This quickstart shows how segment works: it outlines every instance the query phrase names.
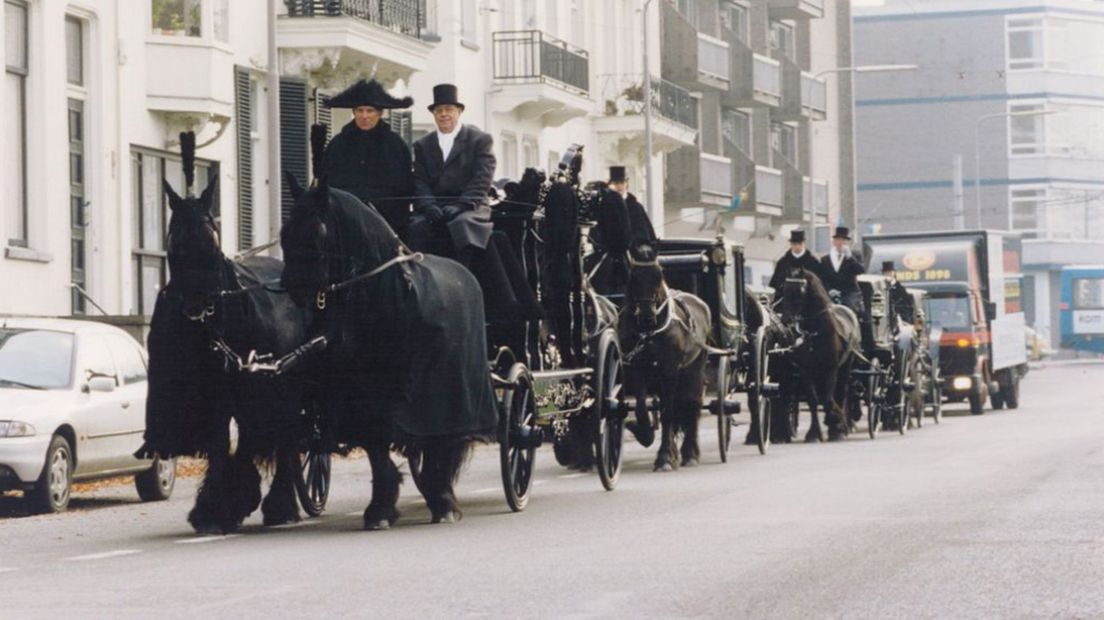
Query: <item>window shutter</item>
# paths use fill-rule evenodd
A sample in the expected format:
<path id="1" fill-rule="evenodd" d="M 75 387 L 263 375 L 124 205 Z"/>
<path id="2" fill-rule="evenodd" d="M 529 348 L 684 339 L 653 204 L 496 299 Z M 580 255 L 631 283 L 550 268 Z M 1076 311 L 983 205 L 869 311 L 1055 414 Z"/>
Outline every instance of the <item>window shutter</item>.
<path id="1" fill-rule="evenodd" d="M 391 129 L 397 134 L 402 137 L 409 147 L 413 142 L 413 127 L 412 112 L 409 110 L 400 110 L 394 109 L 389 112 L 388 121 Z"/>
<path id="2" fill-rule="evenodd" d="M 252 84 L 249 71 L 241 67 L 235 67 L 236 118 L 237 128 L 237 172 L 238 194 L 238 251 L 252 249 L 254 242 L 253 160 L 252 124 L 254 112 L 252 108 Z"/>
<path id="3" fill-rule="evenodd" d="M 280 126 L 281 168 L 283 172 L 293 174 L 304 187 L 309 183 L 309 151 L 308 88 L 305 80 L 290 78 L 280 78 Z M 282 189 L 281 212 L 282 222 L 286 222 L 294 206 L 294 199 L 291 195 L 286 180 L 281 176 Z"/>
<path id="4" fill-rule="evenodd" d="M 316 87 L 313 98 L 315 123 L 319 123 L 324 124 L 327 128 L 327 144 L 332 140 L 335 134 L 335 130 L 333 124 L 333 118 L 332 109 L 325 104 L 330 100 L 331 96 Z"/>

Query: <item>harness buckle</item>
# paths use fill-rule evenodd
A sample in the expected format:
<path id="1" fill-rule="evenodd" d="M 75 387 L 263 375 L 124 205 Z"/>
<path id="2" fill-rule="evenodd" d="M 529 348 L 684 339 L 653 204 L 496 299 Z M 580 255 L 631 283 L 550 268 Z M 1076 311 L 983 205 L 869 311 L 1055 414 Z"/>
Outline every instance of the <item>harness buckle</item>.
<path id="1" fill-rule="evenodd" d="M 215 313 L 215 302 L 210 300 L 207 304 L 204 312 L 204 316 L 207 317 L 213 316 Z"/>
<path id="2" fill-rule="evenodd" d="M 318 310 L 325 310 L 327 303 L 327 299 L 326 292 L 320 290 L 317 295 L 316 300 L 316 306 Z"/>

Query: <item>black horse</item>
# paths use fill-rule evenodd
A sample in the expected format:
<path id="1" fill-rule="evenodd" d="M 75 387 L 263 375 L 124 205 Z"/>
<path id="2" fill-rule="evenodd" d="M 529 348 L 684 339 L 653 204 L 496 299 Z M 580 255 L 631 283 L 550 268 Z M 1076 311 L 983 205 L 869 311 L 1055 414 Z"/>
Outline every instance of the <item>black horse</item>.
<path id="1" fill-rule="evenodd" d="M 619 193 L 602 184 L 597 184 L 595 190 L 597 194 L 593 216 L 596 226 L 589 232 L 596 251 L 587 258 L 586 268 L 591 282 L 597 292 L 604 295 L 623 296 L 628 283 L 630 267 L 629 253 L 632 249 L 632 232 L 629 212 L 624 199 Z"/>
<path id="2" fill-rule="evenodd" d="M 298 471 L 297 441 L 301 432 L 304 391 L 293 381 L 243 374 L 227 363 L 226 354 L 246 356 L 252 351 L 284 356 L 304 342 L 306 319 L 286 295 L 270 289 L 282 272 L 282 262 L 268 258 L 254 257 L 237 262 L 229 260 L 220 250 L 219 231 L 212 214 L 217 178 L 198 198 L 190 191 L 194 181 L 194 133 L 180 135 L 188 193 L 182 199 L 166 181 L 164 185 L 171 211 L 166 248 L 171 279 L 156 299 L 149 338 L 149 385 L 144 442 L 138 457 L 196 455 L 206 457 L 209 467 L 188 520 L 199 533 L 224 533 L 232 531 L 261 503 L 260 477 L 253 459 L 276 460 L 276 475 L 262 507 L 266 526 L 299 521 L 293 477 Z M 240 432 L 234 457 L 230 457 L 230 420 L 236 421 Z"/>
<path id="3" fill-rule="evenodd" d="M 371 502 L 363 513 L 365 530 L 387 529 L 399 518 L 397 504 L 401 476 L 391 458 L 393 448 L 421 457 L 420 486 L 434 523 L 456 521 L 462 516 L 452 488 L 474 441 L 493 437 L 497 426 L 497 411 L 490 383 L 482 295 L 475 277 L 459 263 L 446 258 L 410 254 L 377 210 L 366 205 L 351 194 L 328 187 L 316 165 L 314 183 L 306 190 L 289 174 L 287 180 L 296 205 L 280 236 L 287 263 L 281 280 L 299 307 L 315 307 L 311 333 L 326 335 L 330 345 L 316 365 L 323 417 L 339 442 L 366 447 L 373 473 Z M 316 154 L 324 150 L 324 128 L 317 126 L 312 130 L 312 148 Z"/>
<path id="4" fill-rule="evenodd" d="M 818 442 L 824 440 L 817 407 L 823 408 L 830 441 L 840 440 L 846 436 L 849 426 L 843 413 L 847 408 L 851 369 L 861 345 L 858 319 L 849 308 L 833 304 L 817 276 L 804 270 L 793 272 L 783 286 L 781 305 L 781 321 L 788 333 L 789 352 L 785 356 L 791 372 L 783 373 L 782 390 L 792 399 L 798 399 L 803 394 L 807 396 L 811 414 L 811 426 L 805 437 L 805 442 Z M 777 425 L 781 428 L 789 428 L 787 407 L 776 412 L 772 410 L 772 426 Z"/>
<path id="5" fill-rule="evenodd" d="M 696 296 L 668 288 L 653 249 L 643 245 L 635 253 L 618 327 L 619 338 L 625 350 L 626 388 L 636 399 L 636 421 L 630 428 L 641 444 L 647 447 L 654 441 L 654 429 L 646 408 L 646 397 L 656 394 L 660 401 L 661 442 L 655 462 L 655 471 L 671 471 L 680 465 L 696 465 L 700 457 L 698 445 L 698 422 L 702 407 L 705 372 L 708 357 L 706 345 L 711 323 L 711 313 L 707 304 Z M 678 441 L 678 433 L 683 433 L 680 463 Z"/>

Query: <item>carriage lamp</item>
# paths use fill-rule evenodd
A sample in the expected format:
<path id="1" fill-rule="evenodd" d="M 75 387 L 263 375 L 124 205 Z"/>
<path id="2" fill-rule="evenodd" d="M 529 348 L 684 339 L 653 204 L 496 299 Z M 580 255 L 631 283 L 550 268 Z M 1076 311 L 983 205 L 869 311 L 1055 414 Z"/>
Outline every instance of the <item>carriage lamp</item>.
<path id="1" fill-rule="evenodd" d="M 726 265 L 726 254 L 724 246 L 715 246 L 710 253 L 710 259 L 713 264 L 719 267 Z"/>
<path id="2" fill-rule="evenodd" d="M 963 391 L 971 389 L 972 384 L 972 378 L 967 376 L 962 376 L 958 377 L 955 377 L 952 384 L 954 389 L 959 391 Z"/>
<path id="3" fill-rule="evenodd" d="M 0 421 L 0 438 L 7 437 L 11 438 L 18 437 L 30 437 L 35 435 L 35 429 L 31 424 L 20 421 Z"/>

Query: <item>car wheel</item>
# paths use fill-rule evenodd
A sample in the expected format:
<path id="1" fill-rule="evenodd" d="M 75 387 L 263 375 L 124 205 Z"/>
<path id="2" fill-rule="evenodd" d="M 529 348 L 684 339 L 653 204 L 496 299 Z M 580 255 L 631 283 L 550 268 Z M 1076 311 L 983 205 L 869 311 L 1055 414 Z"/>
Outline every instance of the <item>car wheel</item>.
<path id="1" fill-rule="evenodd" d="M 71 496 L 73 463 L 71 447 L 64 437 L 58 435 L 53 437 L 46 453 L 45 465 L 42 473 L 32 489 L 25 494 L 29 511 L 35 514 L 61 513 L 67 509 Z"/>
<path id="2" fill-rule="evenodd" d="M 135 486 L 141 500 L 145 502 L 169 500 L 175 486 L 176 470 L 176 459 L 167 459 L 155 458 L 150 469 L 135 476 Z"/>

